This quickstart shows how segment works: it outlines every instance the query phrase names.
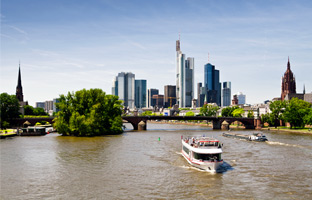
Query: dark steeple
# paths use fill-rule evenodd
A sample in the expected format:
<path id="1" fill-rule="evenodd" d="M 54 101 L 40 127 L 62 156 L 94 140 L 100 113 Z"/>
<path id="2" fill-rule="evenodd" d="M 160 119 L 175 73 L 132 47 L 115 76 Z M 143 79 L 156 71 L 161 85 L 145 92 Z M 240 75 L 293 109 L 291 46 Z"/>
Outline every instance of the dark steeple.
<path id="1" fill-rule="evenodd" d="M 296 85 L 295 78 L 292 71 L 291 71 L 290 67 L 289 56 L 288 58 L 287 69 L 282 78 L 282 87 L 281 100 L 284 100 L 286 95 L 292 93 L 296 93 Z"/>
<path id="2" fill-rule="evenodd" d="M 21 76 L 20 63 L 19 66 L 19 70 L 18 77 L 18 81 L 16 89 L 16 95 L 17 99 L 21 102 L 23 101 L 23 93 L 21 80 Z"/>

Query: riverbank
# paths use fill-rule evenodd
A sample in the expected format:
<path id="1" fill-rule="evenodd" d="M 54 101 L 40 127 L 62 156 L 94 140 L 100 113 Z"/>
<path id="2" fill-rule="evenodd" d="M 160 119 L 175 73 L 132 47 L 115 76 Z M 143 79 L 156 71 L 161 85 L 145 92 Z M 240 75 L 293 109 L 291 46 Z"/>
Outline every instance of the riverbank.
<path id="1" fill-rule="evenodd" d="M 311 134 L 312 136 L 312 128 L 296 129 L 292 129 L 284 127 L 280 127 L 276 128 L 272 127 L 265 127 L 258 130 L 273 131 L 281 131 L 294 133 L 307 134 Z M 149 123 L 167 124 L 172 124 L 185 125 L 198 126 L 211 127 L 212 129 L 212 125 L 210 122 L 206 123 L 200 122 L 202 123 L 192 122 L 185 122 L 179 121 L 175 122 L 171 121 L 149 121 Z M 230 125 L 230 128 L 233 129 L 244 129 L 244 127 L 242 126 L 234 125 Z"/>
<path id="2" fill-rule="evenodd" d="M 294 129 L 286 128 L 276 127 L 278 128 L 272 127 L 265 127 L 260 130 L 274 131 L 278 131 L 289 132 L 294 133 L 307 134 L 311 134 L 312 136 L 312 128 L 308 129 L 309 128 L 299 129 Z"/>

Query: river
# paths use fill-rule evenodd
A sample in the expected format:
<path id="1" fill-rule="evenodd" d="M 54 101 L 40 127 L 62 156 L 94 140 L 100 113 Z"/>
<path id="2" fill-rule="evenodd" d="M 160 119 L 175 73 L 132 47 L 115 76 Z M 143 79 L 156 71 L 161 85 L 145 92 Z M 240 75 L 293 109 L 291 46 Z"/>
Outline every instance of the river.
<path id="1" fill-rule="evenodd" d="M 0 199 L 8 200 L 15 199 L 312 199 L 312 136 L 299 134 L 280 132 L 264 132 L 270 142 L 250 142 L 221 136 L 222 131 L 214 131 L 207 127 L 148 123 L 146 132 L 126 131 L 123 135 L 90 138 L 64 137 L 54 134 L 38 137 L 17 137 L 0 140 L 1 160 L 1 182 Z M 224 144 L 222 156 L 226 165 L 226 172 L 214 174 L 200 171 L 190 166 L 180 153 L 181 149 L 181 135 L 204 135 L 219 139 Z M 235 131 L 248 135 L 254 131 Z"/>

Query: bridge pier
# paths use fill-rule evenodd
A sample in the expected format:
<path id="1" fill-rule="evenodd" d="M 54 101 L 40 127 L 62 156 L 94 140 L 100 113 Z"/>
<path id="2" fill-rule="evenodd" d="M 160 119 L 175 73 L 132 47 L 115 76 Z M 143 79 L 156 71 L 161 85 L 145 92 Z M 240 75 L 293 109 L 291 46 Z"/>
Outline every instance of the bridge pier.
<path id="1" fill-rule="evenodd" d="M 220 130 L 221 128 L 221 121 L 219 120 L 213 120 L 213 130 Z"/>

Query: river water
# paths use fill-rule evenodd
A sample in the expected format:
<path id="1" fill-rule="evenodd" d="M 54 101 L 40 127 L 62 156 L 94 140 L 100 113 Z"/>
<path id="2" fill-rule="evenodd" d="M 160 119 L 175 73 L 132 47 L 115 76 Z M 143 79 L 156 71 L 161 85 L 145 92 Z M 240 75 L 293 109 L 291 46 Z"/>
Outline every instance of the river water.
<path id="1" fill-rule="evenodd" d="M 148 130 L 142 132 L 128 131 L 121 135 L 89 138 L 65 137 L 54 134 L 38 137 L 20 137 L 8 138 L 0 141 L 1 159 L 1 182 L 0 199 L 8 200 L 15 199 L 312 199 L 312 136 L 290 133 L 264 132 L 270 142 L 250 142 L 221 136 L 222 131 L 213 131 L 207 127 L 148 123 Z M 181 135 L 204 135 L 219 139 L 224 144 L 222 156 L 225 162 L 225 172 L 214 174 L 200 171 L 190 166 L 180 153 L 181 149 Z M 235 131 L 250 135 L 251 131 Z"/>

